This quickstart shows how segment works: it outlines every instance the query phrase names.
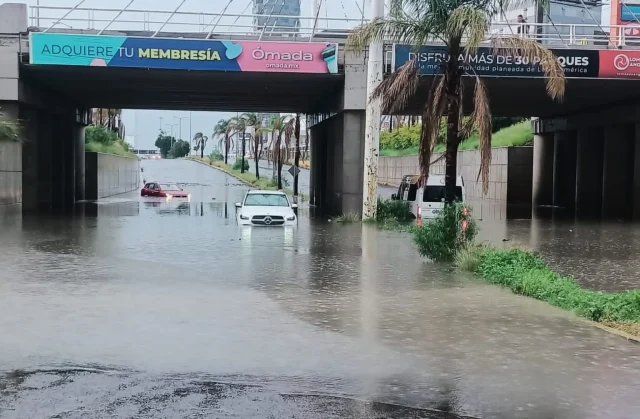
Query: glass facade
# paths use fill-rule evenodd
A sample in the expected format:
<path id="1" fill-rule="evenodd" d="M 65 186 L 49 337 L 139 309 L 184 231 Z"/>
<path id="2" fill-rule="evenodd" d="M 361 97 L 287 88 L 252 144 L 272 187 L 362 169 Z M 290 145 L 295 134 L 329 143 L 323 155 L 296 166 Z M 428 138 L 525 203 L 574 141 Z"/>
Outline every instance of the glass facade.
<path id="1" fill-rule="evenodd" d="M 267 33 L 298 32 L 300 25 L 300 19 L 293 17 L 277 17 L 280 16 L 300 16 L 301 11 L 300 4 L 301 0 L 253 0 L 253 15 L 266 15 L 263 17 L 258 17 L 254 18 L 254 27 L 257 32 L 265 31 Z"/>

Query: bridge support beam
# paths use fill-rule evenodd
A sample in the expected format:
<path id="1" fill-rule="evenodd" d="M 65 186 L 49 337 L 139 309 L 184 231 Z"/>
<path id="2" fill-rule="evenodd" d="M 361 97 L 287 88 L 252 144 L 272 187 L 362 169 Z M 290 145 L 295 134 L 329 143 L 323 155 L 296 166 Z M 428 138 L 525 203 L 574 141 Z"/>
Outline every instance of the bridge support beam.
<path id="1" fill-rule="evenodd" d="M 602 184 L 602 217 L 607 218 L 629 218 L 632 213 L 632 203 L 633 157 L 634 157 L 632 145 L 635 140 L 634 126 L 626 124 L 617 124 L 604 127 L 604 158 Z"/>
<path id="2" fill-rule="evenodd" d="M 576 187 L 576 217 L 581 218 L 600 218 L 602 209 L 603 163 L 603 127 L 590 127 L 578 130 L 577 144 Z"/>
<path id="3" fill-rule="evenodd" d="M 312 137 L 312 153 L 313 159 L 311 177 L 312 192 L 315 205 L 323 212 L 333 215 L 338 215 L 348 213 L 360 213 L 362 208 L 364 165 L 364 145 L 365 111 L 344 111 L 315 125 L 310 129 Z"/>
<path id="4" fill-rule="evenodd" d="M 555 142 L 553 134 L 548 133 L 534 135 L 534 142 L 533 171 L 533 207 L 534 213 L 540 213 L 541 207 L 550 207 L 553 203 L 553 181 L 554 159 L 554 144 Z"/>
<path id="5" fill-rule="evenodd" d="M 72 140 L 74 152 L 74 163 L 75 201 L 80 201 L 85 199 L 85 126 L 81 124 L 76 123 L 74 127 Z"/>
<path id="6" fill-rule="evenodd" d="M 555 140 L 553 179 L 553 203 L 555 210 L 564 216 L 572 217 L 575 215 L 576 187 L 576 131 L 559 131 L 554 134 Z"/>

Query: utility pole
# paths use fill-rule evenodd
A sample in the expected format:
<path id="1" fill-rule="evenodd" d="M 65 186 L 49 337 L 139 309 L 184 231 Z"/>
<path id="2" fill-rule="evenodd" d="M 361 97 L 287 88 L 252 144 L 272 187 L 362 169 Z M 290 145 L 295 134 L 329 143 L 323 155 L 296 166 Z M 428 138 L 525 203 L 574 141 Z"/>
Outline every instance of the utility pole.
<path id="1" fill-rule="evenodd" d="M 380 37 L 371 41 L 369 46 L 366 113 L 365 120 L 364 174 L 363 185 L 363 204 L 362 213 L 363 219 L 375 217 L 377 206 L 377 182 L 381 111 L 381 98 L 371 100 L 371 96 L 376 87 L 383 81 L 383 39 Z M 384 5 L 383 0 L 372 0 L 372 20 L 384 17 Z"/>

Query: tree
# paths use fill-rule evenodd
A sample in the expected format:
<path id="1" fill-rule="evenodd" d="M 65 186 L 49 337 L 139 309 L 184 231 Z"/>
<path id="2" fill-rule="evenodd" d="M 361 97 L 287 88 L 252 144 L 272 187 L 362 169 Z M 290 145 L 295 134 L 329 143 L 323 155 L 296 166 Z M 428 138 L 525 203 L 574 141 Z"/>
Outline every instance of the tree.
<path id="1" fill-rule="evenodd" d="M 162 129 L 161 129 L 155 142 L 155 146 L 160 150 L 160 153 L 163 158 L 166 158 L 171 148 L 173 143 L 175 142 L 175 138 L 166 134 Z"/>
<path id="2" fill-rule="evenodd" d="M 240 139 L 241 143 L 241 173 L 244 173 L 245 167 L 244 163 L 245 155 L 245 137 L 247 122 L 243 115 L 238 117 L 234 117 L 229 121 L 229 125 L 231 126 L 233 131 L 237 134 Z"/>
<path id="3" fill-rule="evenodd" d="M 201 158 L 205 157 L 204 156 L 204 149 L 208 140 L 208 137 L 202 134 L 204 133 L 200 132 L 199 132 L 194 135 L 193 141 L 196 142 L 196 147 L 195 145 L 194 149 L 196 152 L 200 149 Z"/>
<path id="4" fill-rule="evenodd" d="M 91 125 L 86 128 L 85 133 L 85 143 L 99 143 L 105 145 L 112 145 L 120 139 L 117 134 L 106 127 L 102 126 L 97 126 Z"/>
<path id="5" fill-rule="evenodd" d="M 272 134 L 275 138 L 275 144 L 272 144 L 272 157 L 274 165 L 274 169 L 276 169 L 277 177 L 278 189 L 282 189 L 282 176 L 283 156 L 281 144 L 282 144 L 282 136 L 287 129 L 290 116 L 281 116 L 272 118 L 270 126 Z"/>
<path id="6" fill-rule="evenodd" d="M 182 140 L 178 140 L 173 143 L 168 155 L 172 158 L 180 158 L 188 155 L 190 151 L 190 143 L 186 141 Z"/>
<path id="7" fill-rule="evenodd" d="M 256 178 L 259 179 L 259 162 L 260 156 L 262 152 L 262 132 L 263 134 L 262 122 L 256 113 L 246 113 L 242 116 L 245 120 L 246 126 L 253 127 L 254 132 L 253 143 L 253 152 L 255 163 L 255 170 Z"/>
<path id="8" fill-rule="evenodd" d="M 295 126 L 294 135 L 296 140 L 295 153 L 294 163 L 295 167 L 299 167 L 300 155 L 300 114 L 296 112 L 295 122 Z M 293 193 L 296 200 L 298 196 L 299 180 L 299 176 L 295 174 L 294 179 L 294 186 Z"/>
<path id="9" fill-rule="evenodd" d="M 552 99 L 561 100 L 564 94 L 565 80 L 562 67 L 552 52 L 534 40 L 515 36 L 497 36 L 488 32 L 493 16 L 500 16 L 517 0 L 391 0 L 390 14 L 384 18 L 377 18 L 353 31 L 347 39 L 348 47 L 360 51 L 374 40 L 421 46 L 429 42 L 442 41 L 446 46 L 449 59 L 441 63 L 432 83 L 428 96 L 423 103 L 419 156 L 422 183 L 428 178 L 430 162 L 441 117 L 445 116 L 447 120 L 445 186 L 447 202 L 452 202 L 455 198 L 457 154 L 459 144 L 468 137 L 475 126 L 480 137 L 481 169 L 483 192 L 487 193 L 491 155 L 491 114 L 487 92 L 483 80 L 464 66 L 485 40 L 490 40 L 493 51 L 498 55 L 515 57 L 532 62 L 538 61 L 546 77 L 546 91 Z M 371 98 L 382 98 L 384 112 L 391 113 L 402 110 L 415 95 L 419 85 L 419 70 L 415 58 L 401 67 L 375 89 Z M 468 123 L 463 124 L 461 120 L 463 113 L 463 76 L 472 77 L 475 85 L 473 96 L 473 109 Z"/>
<path id="10" fill-rule="evenodd" d="M 224 163 L 227 164 L 228 162 L 228 155 L 231 144 L 230 137 L 229 120 L 222 119 L 218 121 L 218 122 L 214 128 L 214 131 L 212 137 L 216 137 L 216 136 L 220 137 L 224 139 Z"/>

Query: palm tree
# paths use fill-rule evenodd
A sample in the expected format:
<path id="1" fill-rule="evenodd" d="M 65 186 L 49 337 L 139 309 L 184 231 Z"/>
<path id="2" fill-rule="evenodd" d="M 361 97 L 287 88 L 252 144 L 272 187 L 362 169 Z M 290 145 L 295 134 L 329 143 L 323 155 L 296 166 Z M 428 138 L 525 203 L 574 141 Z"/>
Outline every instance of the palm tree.
<path id="1" fill-rule="evenodd" d="M 300 156 L 300 114 L 296 112 L 295 123 L 295 127 L 294 134 L 296 141 L 295 151 L 294 164 L 297 168 L 299 166 Z M 294 178 L 294 186 L 293 191 L 296 201 L 298 196 L 299 182 L 299 178 L 297 174 Z"/>
<path id="2" fill-rule="evenodd" d="M 274 117 L 271 121 L 270 127 L 272 134 L 275 138 L 275 144 L 272 143 L 272 157 L 274 165 L 274 169 L 277 170 L 277 177 L 278 189 L 282 189 L 282 177 L 283 155 L 281 148 L 282 138 L 282 134 L 288 130 L 290 116 L 282 116 L 278 117 Z"/>
<path id="3" fill-rule="evenodd" d="M 259 161 L 262 150 L 262 132 L 263 134 L 262 122 L 256 113 L 246 113 L 241 116 L 245 119 L 246 126 L 253 127 L 254 131 L 253 144 L 253 151 L 255 163 L 255 170 L 256 178 L 259 179 Z"/>
<path id="4" fill-rule="evenodd" d="M 465 61 L 476 52 L 483 42 L 489 41 L 494 53 L 504 56 L 514 56 L 530 62 L 539 61 L 546 78 L 546 92 L 552 99 L 561 100 L 564 94 L 565 82 L 563 69 L 552 52 L 534 40 L 515 36 L 496 36 L 489 33 L 490 25 L 494 16 L 501 16 L 516 0 L 391 0 L 390 14 L 384 18 L 377 18 L 353 31 L 347 39 L 347 47 L 360 51 L 374 40 L 421 46 L 429 42 L 439 41 L 444 43 L 449 57 L 459 57 Z M 457 156 L 458 145 L 476 128 L 480 138 L 481 170 L 483 193 L 487 193 L 491 155 L 491 114 L 488 97 L 484 83 L 478 75 L 465 69 L 460 60 L 450 59 L 442 63 L 432 83 L 428 96 L 423 104 L 419 157 L 422 183 L 428 176 L 431 156 L 434 148 L 441 118 L 446 116 L 447 128 L 445 157 L 446 161 L 445 184 L 447 202 L 453 201 L 455 196 Z M 402 110 L 416 93 L 419 85 L 419 69 L 414 59 L 406 63 L 375 89 L 371 98 L 382 98 L 383 111 L 390 114 Z M 475 83 L 473 99 L 474 108 L 467 123 L 461 122 L 463 97 L 462 76 L 471 76 Z"/>
<path id="5" fill-rule="evenodd" d="M 213 131 L 212 137 L 218 136 L 224 139 L 224 163 L 227 164 L 228 162 L 228 155 L 231 143 L 230 139 L 229 120 L 224 119 L 220 119 L 214 128 L 214 133 Z"/>
<path id="6" fill-rule="evenodd" d="M 243 115 L 242 116 L 234 117 L 230 119 L 229 124 L 232 130 L 237 134 L 240 139 L 241 143 L 241 173 L 244 173 L 245 151 L 245 135 L 247 126 L 247 122 Z"/>
<path id="7" fill-rule="evenodd" d="M 200 150 L 201 158 L 205 157 L 204 156 L 204 149 L 206 146 L 206 142 L 207 144 L 208 137 L 202 134 L 204 133 L 200 132 L 199 132 L 194 135 L 193 141 L 197 143 L 194 149 L 197 151 Z"/>

